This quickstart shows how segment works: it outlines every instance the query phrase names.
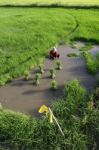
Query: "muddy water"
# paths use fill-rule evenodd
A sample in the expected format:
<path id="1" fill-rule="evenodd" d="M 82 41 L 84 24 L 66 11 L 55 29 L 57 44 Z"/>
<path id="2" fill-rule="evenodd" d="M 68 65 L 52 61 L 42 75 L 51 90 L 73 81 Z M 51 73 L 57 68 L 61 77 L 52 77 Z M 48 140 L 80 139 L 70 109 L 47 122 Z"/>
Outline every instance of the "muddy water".
<path id="1" fill-rule="evenodd" d="M 0 90 L 0 101 L 4 107 L 17 111 L 32 115 L 38 116 L 39 115 L 38 112 L 39 107 L 44 104 L 48 106 L 50 106 L 55 99 L 57 99 L 61 98 L 63 93 L 63 89 L 64 85 L 68 83 L 68 81 L 75 79 L 78 79 L 82 85 L 83 86 L 89 90 L 92 90 L 96 84 L 96 77 L 88 74 L 86 69 L 84 60 L 81 58 L 70 58 L 66 56 L 69 52 L 70 53 L 74 52 L 79 53 L 79 51 L 75 49 L 73 49 L 65 45 L 58 47 L 58 50 L 61 56 L 60 55 L 60 60 L 61 60 L 63 65 L 63 69 L 60 71 L 56 70 L 56 79 L 58 83 L 58 89 L 57 91 L 53 91 L 50 89 L 51 85 L 51 80 L 49 76 L 49 71 L 50 67 L 54 66 L 56 69 L 55 61 L 49 60 L 50 59 L 45 59 L 45 72 L 42 76 L 42 78 L 40 82 L 40 85 L 38 86 L 33 85 L 33 79 L 38 69 L 33 70 L 31 74 L 31 79 L 28 81 L 24 81 L 24 79 L 23 78 L 17 79 L 13 81 L 9 84 L 4 87 L 1 87 Z M 96 52 L 96 50 L 95 49 L 99 50 L 96 47 L 92 50 Z"/>

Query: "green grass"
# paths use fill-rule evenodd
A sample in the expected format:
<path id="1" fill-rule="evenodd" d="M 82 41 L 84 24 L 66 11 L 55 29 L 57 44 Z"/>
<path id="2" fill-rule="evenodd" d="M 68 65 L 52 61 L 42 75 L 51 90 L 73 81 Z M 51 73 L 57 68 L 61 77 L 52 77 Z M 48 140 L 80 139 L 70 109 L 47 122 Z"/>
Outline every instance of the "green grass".
<path id="1" fill-rule="evenodd" d="M 71 40 L 80 40 L 93 41 L 99 43 L 99 35 L 97 34 L 99 30 L 99 18 L 98 20 L 99 13 L 98 9 L 92 9 L 88 10 L 84 9 L 80 10 L 70 9 L 63 9 L 57 8 L 59 9 L 49 8 L 51 9 L 45 8 L 40 9 L 38 8 L 0 8 L 0 84 L 3 85 L 8 81 L 12 80 L 12 78 L 23 75 L 25 70 L 27 71 L 28 70 L 33 69 L 34 66 L 40 63 L 42 63 L 42 58 L 43 58 L 48 54 L 48 50 L 53 46 L 58 43 L 62 44 L 67 42 Z"/>
<path id="2" fill-rule="evenodd" d="M 16 113 L 8 110 L 2 109 L 4 110 L 0 110 L 0 145 L 4 148 L 6 148 L 10 150 L 15 149 L 20 150 L 24 149 L 29 150 L 39 150 L 37 149 L 44 150 L 48 149 L 51 150 L 53 149 L 58 150 L 65 150 L 63 149 L 72 150 L 78 150 L 99 149 L 99 117 L 99 111 L 96 106 L 95 108 L 94 105 L 94 98 L 86 93 L 86 90 L 82 87 L 80 85 L 78 81 L 74 80 L 65 86 L 64 93 L 64 98 L 54 103 L 52 109 L 54 113 L 54 114 L 57 118 L 60 125 L 65 135 L 65 137 L 62 136 L 56 124 L 51 124 L 49 123 L 49 119 L 47 117 L 39 119 L 32 118 L 24 115 L 20 113 Z M 95 97 L 98 95 L 94 96 Z"/>
<path id="3" fill-rule="evenodd" d="M 6 4 L 19 5 L 29 5 L 33 4 L 42 5 L 50 5 L 54 4 L 63 5 L 99 5 L 99 1 L 97 0 L 86 0 L 88 1 L 84 0 L 0 0 L 0 4 L 2 5 Z"/>
<path id="4" fill-rule="evenodd" d="M 52 9 L 44 8 L 46 9 L 32 8 L 0 8 L 0 84 L 3 85 L 7 82 L 18 76 L 24 75 L 24 72 L 34 68 L 36 64 L 42 63 L 42 59 L 47 55 L 49 49 L 56 44 L 59 43 L 63 44 L 72 40 L 82 40 L 95 42 L 99 43 L 99 37 L 98 33 L 99 29 L 99 18 L 98 20 L 99 13 L 98 9 L 85 10 L 85 9 L 80 10 L 72 9 Z M 54 103 L 52 108 L 56 117 L 57 117 L 65 135 L 65 138 L 62 137 L 56 125 L 50 124 L 47 118 L 43 118 L 40 120 L 33 118 L 27 116 L 20 113 L 16 113 L 5 109 L 0 110 L 0 148 L 3 147 L 5 148 L 21 150 L 22 149 L 33 150 L 44 150 L 49 148 L 49 150 L 56 149 L 78 150 L 99 149 L 99 111 L 96 104 L 96 108 L 94 106 L 92 94 L 91 96 L 86 96 L 88 95 L 85 90 L 80 86 L 78 81 L 73 81 L 65 87 L 63 99 Z M 85 58 L 87 58 L 89 66 L 92 66 L 91 69 L 93 72 L 96 68 L 94 66 L 94 60 L 92 56 Z M 95 61 L 99 66 L 99 55 L 97 55 Z M 7 2 L 3 0 L 3 4 Z M 89 2 L 87 1 L 87 2 L 89 6 Z M 97 3 L 94 1 L 95 5 Z"/>
<path id="5" fill-rule="evenodd" d="M 93 56 L 90 52 L 83 52 L 82 55 L 83 55 L 85 59 L 88 72 L 94 74 L 98 72 L 99 70 L 99 53 L 97 54 L 95 55 L 97 56 Z"/>

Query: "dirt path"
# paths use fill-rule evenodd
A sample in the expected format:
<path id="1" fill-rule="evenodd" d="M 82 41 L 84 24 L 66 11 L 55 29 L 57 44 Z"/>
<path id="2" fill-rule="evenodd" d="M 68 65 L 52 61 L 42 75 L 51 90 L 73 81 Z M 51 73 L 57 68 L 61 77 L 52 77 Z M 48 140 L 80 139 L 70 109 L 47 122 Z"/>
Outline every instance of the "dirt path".
<path id="1" fill-rule="evenodd" d="M 78 79 L 84 87 L 85 87 L 89 90 L 92 90 L 94 87 L 96 83 L 96 77 L 88 74 L 86 69 L 84 60 L 81 58 L 70 58 L 66 56 L 69 53 L 75 52 L 78 53 L 80 52 L 77 50 L 75 50 L 65 45 L 58 47 L 59 52 L 61 55 L 60 60 L 62 61 L 63 65 L 63 69 L 60 71 L 57 70 L 56 73 L 56 79 L 58 83 L 58 90 L 56 91 L 52 91 L 50 88 L 51 80 L 49 77 L 49 70 L 52 65 L 56 66 L 55 65 L 55 62 L 51 60 L 47 59 L 45 59 L 45 73 L 44 73 L 40 82 L 40 84 L 38 87 L 34 85 L 33 84 L 33 79 L 35 75 L 36 72 L 38 72 L 38 69 L 33 70 L 31 74 L 32 74 L 32 78 L 28 81 L 24 81 L 23 78 L 17 79 L 13 81 L 9 84 L 4 87 L 1 87 L 0 90 L 0 101 L 4 107 L 6 107 L 16 111 L 19 111 L 28 114 L 38 116 L 38 112 L 37 112 L 39 108 L 42 104 L 46 104 L 46 105 L 50 106 L 53 101 L 58 98 L 61 98 L 63 91 L 64 84 L 65 84 L 70 80 L 74 79 Z M 95 47 L 92 51 L 95 52 L 99 50 L 99 47 Z"/>

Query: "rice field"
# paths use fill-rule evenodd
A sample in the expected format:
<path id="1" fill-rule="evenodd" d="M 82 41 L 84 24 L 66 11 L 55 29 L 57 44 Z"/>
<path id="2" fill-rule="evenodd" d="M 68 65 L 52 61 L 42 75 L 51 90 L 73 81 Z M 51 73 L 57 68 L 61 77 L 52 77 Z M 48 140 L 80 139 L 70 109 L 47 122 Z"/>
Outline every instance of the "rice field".
<path id="1" fill-rule="evenodd" d="M 49 9 L 47 8 L 43 8 L 41 9 L 37 8 L 31 9 L 33 8 L 0 8 L 0 85 L 4 85 L 7 81 L 9 81 L 25 73 L 23 72 L 27 70 L 33 69 L 35 65 L 42 61 L 43 58 L 47 55 L 50 48 L 57 44 L 60 44 L 67 43 L 72 40 L 83 40 L 91 42 L 95 42 L 99 43 L 99 33 L 98 35 L 99 28 L 98 23 L 99 25 L 99 18 L 98 20 L 99 13 L 98 9 L 84 10 L 86 9 L 80 10 L 69 9 L 53 8 Z"/>
<path id="2" fill-rule="evenodd" d="M 24 76 L 24 73 L 28 72 L 33 69 L 36 65 L 40 64 L 47 55 L 49 51 L 53 46 L 61 44 L 70 44 L 75 41 L 86 41 L 89 45 L 99 43 L 99 9 L 75 9 L 53 8 L 40 8 L 4 7 L 0 7 L 0 86 L 4 85 L 10 81 L 20 76 Z M 62 136 L 57 125 L 55 123 L 51 124 L 49 121 L 49 117 L 42 117 L 42 119 L 36 119 L 18 112 L 14 112 L 2 107 L 0 102 L 0 149 L 7 149 L 11 150 L 15 149 L 20 150 L 44 150 L 48 149 L 50 150 L 54 149 L 61 150 L 92 150 L 90 149 L 98 150 L 99 148 L 99 92 L 99 82 L 93 93 L 89 94 L 83 87 L 81 87 L 78 81 L 74 80 L 65 85 L 64 90 L 64 94 L 62 99 L 53 103 L 51 108 L 61 127 L 64 134 L 64 136 Z M 99 6 L 99 0 L 83 0 L 79 2 L 79 0 L 0 0 L 0 5 L 31 5 L 45 5 L 78 6 Z M 91 70 L 95 68 L 96 62 L 99 66 L 98 60 L 99 58 L 98 54 L 96 60 L 94 60 L 89 53 L 86 57 L 87 68 L 94 72 L 98 70 Z M 2 99 L 2 95 L 0 95 L 0 99 Z"/>

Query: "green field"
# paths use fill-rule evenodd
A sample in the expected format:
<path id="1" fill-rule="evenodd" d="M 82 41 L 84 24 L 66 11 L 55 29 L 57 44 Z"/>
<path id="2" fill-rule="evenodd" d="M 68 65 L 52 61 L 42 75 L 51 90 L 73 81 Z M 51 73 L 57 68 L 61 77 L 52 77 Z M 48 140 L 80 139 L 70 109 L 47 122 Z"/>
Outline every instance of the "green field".
<path id="1" fill-rule="evenodd" d="M 0 11 L 0 84 L 2 85 L 6 83 L 6 81 L 8 81 L 18 76 L 23 75 L 25 70 L 29 70 L 31 69 L 40 61 L 47 55 L 48 50 L 56 44 L 62 44 L 68 42 L 72 40 L 78 40 L 82 39 L 91 42 L 91 41 L 99 43 L 99 33 L 98 35 L 99 27 L 99 18 L 98 20 L 99 13 L 98 9 L 85 10 L 85 9 L 81 10 L 67 9 L 58 9 L 52 8 L 54 9 L 42 8 L 43 9 L 35 8 L 36 9 L 28 8 L 1 8 Z"/>
<path id="2" fill-rule="evenodd" d="M 10 4 L 11 5 L 29 5 L 33 4 L 42 5 L 50 5 L 54 4 L 61 5 L 99 5 L 99 1 L 97 0 L 0 0 L 0 5 Z"/>
<path id="3" fill-rule="evenodd" d="M 92 43 L 96 44 L 97 42 L 99 45 L 99 9 L 73 9 L 51 8 L 20 8 L 16 7 L 14 8 L 4 7 L 0 9 L 0 85 L 5 85 L 9 81 L 10 81 L 14 78 L 21 76 L 24 76 L 24 72 L 29 71 L 41 62 L 48 54 L 49 50 L 55 45 L 62 44 L 73 44 L 73 42 L 77 40 L 81 40 L 86 41 L 90 48 Z M 56 124 L 49 124 L 49 117 L 43 117 L 39 119 L 27 116 L 23 114 L 14 112 L 1 107 L 0 104 L 0 150 L 67 150 L 99 150 L 99 85 L 91 94 L 81 87 L 78 81 L 74 80 L 65 86 L 63 98 L 59 101 L 57 100 L 51 107 L 64 133 L 64 138 L 61 134 Z M 41 4 L 48 5 L 54 4 L 63 5 L 98 5 L 99 1 L 97 0 L 91 1 L 93 0 L 82 0 L 82 3 L 77 0 L 72 1 L 66 0 L 55 1 L 51 0 L 50 1 L 40 0 L 21 0 L 21 2 L 18 0 L 0 0 L 0 5 L 28 5 L 34 4 L 41 5 Z M 85 52 L 84 55 L 89 72 L 96 73 L 99 69 L 99 54 L 96 59 L 89 53 Z M 0 99 L 3 98 L 1 94 Z"/>

